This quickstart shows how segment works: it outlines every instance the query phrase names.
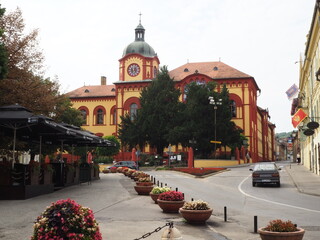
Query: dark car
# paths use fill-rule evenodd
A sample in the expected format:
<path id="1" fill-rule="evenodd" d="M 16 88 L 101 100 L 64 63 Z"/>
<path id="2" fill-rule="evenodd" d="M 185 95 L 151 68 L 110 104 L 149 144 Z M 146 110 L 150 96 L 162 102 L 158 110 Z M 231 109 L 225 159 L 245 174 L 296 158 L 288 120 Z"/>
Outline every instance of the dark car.
<path id="1" fill-rule="evenodd" d="M 131 169 L 136 169 L 138 168 L 136 162 L 134 161 L 121 161 L 117 162 L 112 166 L 109 167 L 109 169 L 116 167 L 127 167 Z"/>
<path id="2" fill-rule="evenodd" d="M 252 184 L 253 188 L 257 184 L 274 184 L 278 187 L 280 187 L 280 176 L 279 171 L 282 168 L 278 168 L 276 164 L 275 163 L 267 162 L 263 162 L 261 163 L 256 163 L 253 169 L 248 169 L 253 172 L 252 173 Z"/>

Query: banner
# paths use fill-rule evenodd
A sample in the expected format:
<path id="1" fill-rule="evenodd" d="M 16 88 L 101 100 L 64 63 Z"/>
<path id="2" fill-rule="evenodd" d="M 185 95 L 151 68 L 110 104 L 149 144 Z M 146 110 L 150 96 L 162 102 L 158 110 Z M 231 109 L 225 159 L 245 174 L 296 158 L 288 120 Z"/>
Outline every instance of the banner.
<path id="1" fill-rule="evenodd" d="M 286 92 L 287 96 L 289 100 L 293 99 L 298 93 L 299 92 L 299 88 L 295 85 L 297 84 L 293 84 Z"/>
<path id="2" fill-rule="evenodd" d="M 301 109 L 297 109 L 299 110 L 293 115 L 292 120 L 293 127 L 296 128 L 308 115 L 300 108 Z"/>

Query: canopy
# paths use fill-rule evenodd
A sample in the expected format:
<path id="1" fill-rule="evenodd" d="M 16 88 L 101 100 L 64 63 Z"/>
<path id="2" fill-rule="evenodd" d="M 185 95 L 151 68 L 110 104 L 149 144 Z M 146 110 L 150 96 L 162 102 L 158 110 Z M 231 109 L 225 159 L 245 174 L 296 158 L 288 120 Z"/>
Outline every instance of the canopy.
<path id="1" fill-rule="evenodd" d="M 41 153 L 41 147 L 42 143 L 47 144 L 66 144 L 80 146 L 104 146 L 109 147 L 115 145 L 109 141 L 97 136 L 90 132 L 82 130 L 78 127 L 66 124 L 56 123 L 52 119 L 42 115 L 33 115 L 31 111 L 17 104 L 13 105 L 0 107 L 0 129 L 8 136 L 8 129 L 13 129 L 13 159 L 15 159 L 15 155 L 16 141 L 17 137 L 22 140 L 29 141 L 39 141 L 40 145 L 40 155 Z"/>

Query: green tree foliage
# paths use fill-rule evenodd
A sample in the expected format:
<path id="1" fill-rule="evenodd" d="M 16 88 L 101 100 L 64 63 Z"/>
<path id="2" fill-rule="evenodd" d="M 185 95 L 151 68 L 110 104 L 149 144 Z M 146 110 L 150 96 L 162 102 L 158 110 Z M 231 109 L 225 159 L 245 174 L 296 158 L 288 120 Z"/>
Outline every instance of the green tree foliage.
<path id="1" fill-rule="evenodd" d="M 215 144 L 210 143 L 211 140 L 221 141 L 223 146 L 234 147 L 242 141 L 240 135 L 242 130 L 238 128 L 232 120 L 232 117 L 228 90 L 224 84 L 221 92 L 214 91 L 216 87 L 215 82 L 210 82 L 207 84 L 199 84 L 195 82 L 191 82 L 186 88 L 187 95 L 185 112 L 184 116 L 186 120 L 181 128 L 185 131 L 186 140 L 195 140 L 196 143 L 192 145 L 195 149 L 195 154 L 202 158 L 208 158 L 214 150 Z M 216 102 L 221 102 L 221 105 L 216 105 L 216 111 L 214 105 L 209 104 L 209 97 L 213 97 Z"/>
<path id="2" fill-rule="evenodd" d="M 174 82 L 170 77 L 166 66 L 161 68 L 155 80 L 146 88 L 141 93 L 140 101 L 141 107 L 137 112 L 137 116 L 132 121 L 129 115 L 121 118 L 122 122 L 119 129 L 119 137 L 124 145 L 128 145 L 130 149 L 138 144 L 141 148 L 146 142 L 152 147 L 156 148 L 158 154 L 162 155 L 164 147 L 168 146 L 170 142 L 170 138 L 173 139 L 175 126 L 179 125 L 178 122 L 181 118 L 182 110 L 182 103 L 179 101 L 180 91 L 174 87 Z"/>
<path id="3" fill-rule="evenodd" d="M 99 156 L 113 156 L 119 153 L 120 149 L 120 143 L 118 139 L 114 136 L 105 136 L 103 138 L 112 142 L 115 143 L 116 146 L 110 147 L 97 147 L 96 152 Z"/>
<path id="4" fill-rule="evenodd" d="M 8 59 L 7 52 L 4 45 L 2 41 L 0 40 L 0 75 L 0 80 L 5 78 L 7 74 L 7 65 Z M 1 3 L 0 6 L 0 18 L 1 20 L 5 12 L 5 8 L 1 8 Z M 1 27 L 0 29 L 0 39 L 1 39 L 2 36 L 4 31 Z"/>
<path id="5" fill-rule="evenodd" d="M 141 131 L 143 136 L 150 145 L 151 146 L 156 148 L 158 154 L 162 155 L 164 147 L 169 146 L 169 134 L 177 125 L 178 117 L 181 112 L 181 102 L 179 101 L 180 91 L 175 88 L 173 79 L 170 78 L 167 67 L 163 66 L 160 70 L 155 80 L 146 88 L 142 91 L 140 99 L 141 107 L 138 112 L 138 126 L 141 126 Z"/>
<path id="6" fill-rule="evenodd" d="M 0 28 L 3 32 L 0 35 L 0 42 L 5 48 L 8 58 L 7 67 L 8 71 L 5 78 L 0 81 L 0 105 L 9 105 L 17 103 L 29 109 L 36 114 L 43 114 L 49 116 L 55 116 L 56 120 L 79 126 L 81 125 L 81 113 L 73 109 L 69 101 L 66 96 L 60 94 L 59 89 L 59 85 L 57 79 L 52 80 L 44 77 L 43 65 L 44 57 L 38 43 L 38 28 L 26 33 L 25 29 L 25 25 L 21 10 L 18 8 L 14 11 L 5 15 L 0 7 Z M 1 44 L 0 46 L 0 67 L 1 65 Z"/>
<path id="7" fill-rule="evenodd" d="M 70 124 L 76 126 L 80 127 L 84 122 L 84 121 L 83 117 L 80 111 L 72 107 L 72 104 L 70 100 L 67 96 L 63 95 L 61 96 L 60 96 L 59 100 L 56 104 L 55 115 L 54 113 L 53 119 L 58 122 L 62 122 Z"/>
<path id="8" fill-rule="evenodd" d="M 119 126 L 118 135 L 123 147 L 128 147 L 127 151 L 132 151 L 130 150 L 138 145 L 139 145 L 141 149 L 145 144 L 146 139 L 142 132 L 142 129 L 137 119 L 140 117 L 139 112 L 135 119 L 131 119 L 129 115 L 121 116 L 121 123 Z"/>
<path id="9" fill-rule="evenodd" d="M 184 115 L 186 120 L 184 123 L 184 129 L 186 132 L 188 138 L 184 140 L 192 140 L 196 142 L 195 144 L 191 145 L 194 149 L 196 155 L 200 155 L 200 157 L 208 157 L 213 149 L 213 145 L 209 142 L 214 139 L 214 111 L 212 105 L 209 105 L 209 96 L 216 95 L 218 94 L 212 90 L 216 89 L 215 88 L 215 82 L 210 82 L 207 84 L 197 84 L 195 81 L 186 86 L 186 106 Z"/>

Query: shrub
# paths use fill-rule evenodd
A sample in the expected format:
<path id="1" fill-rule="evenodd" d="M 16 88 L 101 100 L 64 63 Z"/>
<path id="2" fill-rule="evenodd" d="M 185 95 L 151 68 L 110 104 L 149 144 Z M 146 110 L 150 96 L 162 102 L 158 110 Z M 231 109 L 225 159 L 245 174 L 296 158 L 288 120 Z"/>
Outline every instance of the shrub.
<path id="1" fill-rule="evenodd" d="M 288 220 L 289 221 L 283 221 L 279 219 L 275 220 L 273 220 L 269 222 L 269 223 L 264 229 L 264 230 L 274 232 L 293 232 L 298 231 L 298 230 L 295 224 Z"/>
<path id="2" fill-rule="evenodd" d="M 166 201 L 183 201 L 184 199 L 184 197 L 182 193 L 177 191 L 170 191 L 162 193 L 161 193 L 158 198 L 158 199 Z"/>
<path id="3" fill-rule="evenodd" d="M 168 187 L 154 187 L 151 192 L 153 194 L 161 194 L 161 193 L 170 191 L 172 190 Z"/>
<path id="4" fill-rule="evenodd" d="M 182 208 L 186 210 L 206 210 L 210 209 L 210 207 L 208 203 L 204 201 L 200 200 L 195 200 L 197 201 L 193 201 L 185 202 Z"/>
<path id="5" fill-rule="evenodd" d="M 94 218 L 93 213 L 89 208 L 83 207 L 70 199 L 65 200 L 58 200 L 56 203 L 52 203 L 37 219 L 34 225 L 34 231 L 31 240 L 64 239 L 73 240 L 85 240 L 89 239 L 94 240 L 102 240 L 102 237 L 99 228 L 98 224 Z"/>

